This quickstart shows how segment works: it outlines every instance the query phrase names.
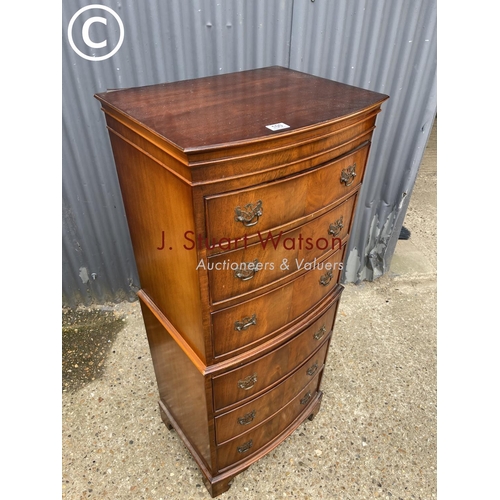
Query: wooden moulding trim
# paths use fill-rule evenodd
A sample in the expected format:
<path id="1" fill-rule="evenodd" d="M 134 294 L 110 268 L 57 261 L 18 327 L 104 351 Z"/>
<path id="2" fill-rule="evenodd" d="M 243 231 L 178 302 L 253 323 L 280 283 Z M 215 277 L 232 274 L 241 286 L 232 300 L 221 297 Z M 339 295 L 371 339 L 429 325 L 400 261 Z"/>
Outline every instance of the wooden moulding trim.
<path id="1" fill-rule="evenodd" d="M 281 146 L 260 149 L 257 151 L 241 154 L 236 154 L 209 160 L 190 161 L 189 166 L 193 168 L 198 168 L 209 167 L 214 164 L 217 164 L 266 155 L 270 153 L 277 153 L 316 142 L 340 134 L 345 131 L 355 127 L 379 114 L 381 110 L 379 109 L 363 117 L 363 119 L 355 122 L 344 127 L 302 140 L 295 141 L 293 144 L 288 144 Z M 334 147 L 332 150 L 336 149 L 352 142 L 358 138 L 374 130 L 375 126 L 369 129 L 349 140 Z M 326 127 L 332 123 L 322 123 L 315 128 Z M 297 129 L 295 133 L 308 131 L 310 129 Z M 269 141 L 273 139 L 273 136 L 268 136 L 265 140 Z"/>
<path id="2" fill-rule="evenodd" d="M 168 166 L 153 155 L 145 150 L 135 143 L 127 138 L 111 127 L 107 126 L 108 131 L 119 138 L 156 163 L 167 170 L 173 175 L 189 186 L 193 187 L 211 184 L 215 184 L 228 181 L 242 178 L 258 174 L 263 174 L 287 167 L 316 158 L 321 156 L 330 154 L 336 150 L 342 148 L 351 143 L 357 141 L 363 137 L 371 134 L 376 127 L 375 126 L 352 139 L 333 148 L 300 159 L 289 163 L 276 165 L 256 172 L 252 172 L 205 181 L 192 181 Z M 358 146 L 361 147 L 367 144 L 368 140 Z M 272 153 L 272 149 L 265 152 Z M 326 161 L 338 160 L 336 158 Z"/>
<path id="3" fill-rule="evenodd" d="M 252 144 L 256 144 L 271 140 L 269 139 L 292 137 L 298 134 L 314 130 L 329 125 L 337 124 L 336 123 L 374 112 L 375 114 L 380 112 L 382 103 L 389 97 L 382 99 L 374 104 L 354 113 L 343 116 L 333 120 L 295 129 L 287 132 L 281 132 L 280 135 L 268 135 L 261 137 L 226 143 L 212 145 L 182 148 L 154 130 L 148 127 L 133 117 L 103 99 L 99 95 L 93 96 L 100 101 L 103 110 L 115 118 L 122 117 L 122 122 L 132 128 L 143 137 L 149 140 L 148 135 L 159 140 L 164 142 L 169 145 L 168 151 L 163 148 L 164 150 L 184 163 L 186 163 L 186 154 L 206 153 L 213 151 Z M 160 146 L 155 140 L 156 145 Z"/>
<path id="4" fill-rule="evenodd" d="M 108 114 L 128 128 L 132 130 L 142 137 L 155 145 L 164 152 L 174 157 L 187 166 L 188 161 L 187 158 L 182 149 L 165 137 L 159 134 L 131 116 L 109 103 L 104 101 L 97 96 L 95 96 L 101 103 L 104 113 Z"/>
<path id="5" fill-rule="evenodd" d="M 388 96 L 386 99 L 382 99 L 374 104 L 366 107 L 357 112 L 345 115 L 332 120 L 329 120 L 311 125 L 302 127 L 289 131 L 281 132 L 280 135 L 268 135 L 260 137 L 225 143 L 203 146 L 182 148 L 182 151 L 188 154 L 205 153 L 222 149 L 226 149 L 229 147 L 234 147 L 243 146 L 256 143 L 255 144 L 267 141 L 271 139 L 292 137 L 298 134 L 318 129 L 326 126 L 331 125 L 357 117 L 374 112 L 374 114 L 381 112 L 381 106 L 384 101 L 388 99 Z"/>
<path id="6" fill-rule="evenodd" d="M 164 315 L 152 300 L 143 290 L 139 290 L 137 294 L 141 300 L 145 303 L 157 319 L 172 337 L 175 341 L 201 374 L 205 375 L 207 367 L 176 329 Z"/>
<path id="7" fill-rule="evenodd" d="M 203 457 L 199 454 L 181 428 L 166 406 L 163 401 L 159 400 L 159 405 L 167 417 L 170 423 L 193 456 L 197 464 L 200 468 L 205 476 L 209 477 L 210 474 L 208 466 L 205 461 Z"/>
<path id="8" fill-rule="evenodd" d="M 180 165 L 177 171 L 188 179 L 191 179 L 190 170 L 188 164 L 188 160 L 186 156 L 179 156 L 177 150 L 167 143 L 158 140 L 154 137 L 150 137 L 141 133 L 142 132 L 132 125 L 120 115 L 116 115 L 105 110 L 107 127 L 112 129 L 118 133 L 130 138 L 139 147 L 144 147 L 147 151 L 147 147 L 140 145 L 138 141 L 144 141 L 151 149 L 151 154 L 161 160 L 161 156 L 166 156 Z M 165 163 L 166 167 L 169 164 Z"/>
<path id="9" fill-rule="evenodd" d="M 267 454 L 279 445 L 297 429 L 315 410 L 315 406 L 320 404 L 323 394 L 322 390 L 318 390 L 314 398 L 298 417 L 280 434 L 267 444 L 261 448 L 252 456 L 246 460 L 244 459 L 222 470 L 222 472 L 216 476 L 212 478 L 211 482 L 218 482 L 232 476 L 236 475 L 244 470 Z"/>
<path id="10" fill-rule="evenodd" d="M 281 169 L 286 168 L 321 157 L 321 156 L 330 155 L 336 150 L 344 148 L 350 144 L 355 142 L 366 136 L 370 136 L 376 127 L 374 125 L 373 127 L 352 139 L 334 147 L 299 159 L 291 162 L 280 163 L 269 168 L 265 168 L 261 170 L 253 171 L 226 177 L 208 180 L 198 181 L 194 181 L 190 184 L 194 186 L 209 185 L 247 177 L 254 175 L 261 175 Z M 369 143 L 370 137 L 369 137 L 357 147 L 361 147 Z M 339 157 L 332 156 L 328 159 L 323 161 L 324 163 L 335 160 Z M 232 157 L 231 160 L 236 161 L 242 157 Z M 273 154 L 274 150 L 266 150 L 266 153 Z M 348 150 L 342 156 L 345 154 L 349 154 L 352 150 Z M 315 168 L 322 163 L 321 163 L 309 168 Z"/>
<path id="11" fill-rule="evenodd" d="M 207 366 L 199 357 L 191 347 L 151 299 L 144 290 L 139 290 L 137 294 L 141 300 L 145 303 L 161 324 L 203 376 L 210 375 L 214 375 L 222 371 L 239 366 L 245 362 L 250 362 L 258 357 L 267 353 L 293 336 L 307 325 L 310 320 L 315 320 L 309 316 L 314 314 L 314 317 L 318 317 L 330 307 L 341 294 L 344 288 L 341 284 L 337 284 L 334 290 L 302 316 L 302 320 L 296 323 L 279 335 L 267 342 L 264 349 L 261 343 L 255 348 L 233 357 L 224 361 Z"/>
<path id="12" fill-rule="evenodd" d="M 172 143 L 162 136 L 149 129 L 145 128 L 133 118 L 106 104 L 103 111 L 117 121 L 157 147 L 166 154 L 173 157 L 190 169 L 208 167 L 212 164 L 220 164 L 224 162 L 238 160 L 257 156 L 270 154 L 289 149 L 289 145 L 257 152 L 205 161 L 189 163 L 188 158 Z M 375 126 L 353 138 L 334 147 L 283 165 L 274 165 L 270 168 L 217 179 L 198 181 L 194 182 L 169 167 L 139 146 L 123 136 L 111 127 L 107 126 L 108 130 L 116 135 L 182 180 L 190 186 L 198 186 L 208 184 L 213 184 L 246 177 L 257 173 L 262 174 L 291 165 L 310 160 L 323 155 L 331 153 L 372 133 Z M 356 126 L 361 122 L 357 122 L 348 126 L 329 133 L 294 144 L 294 147 L 317 141 Z M 323 123 L 313 127 L 297 129 L 287 135 L 292 135 L 335 123 Z M 381 112 L 380 108 L 363 118 L 369 119 Z M 277 136 L 267 136 L 254 142 L 269 141 Z M 241 144 L 237 143 L 231 144 L 235 146 L 253 143 L 248 141 Z M 351 115 L 340 119 L 344 120 L 352 117 Z"/>
<path id="13" fill-rule="evenodd" d="M 147 152 L 139 146 L 133 142 L 126 138 L 121 134 L 109 126 L 107 126 L 108 131 L 116 136 L 140 152 L 159 165 L 167 170 L 172 174 L 191 187 L 193 185 L 192 182 L 185 177 L 174 170 L 170 168 L 154 156 Z"/>

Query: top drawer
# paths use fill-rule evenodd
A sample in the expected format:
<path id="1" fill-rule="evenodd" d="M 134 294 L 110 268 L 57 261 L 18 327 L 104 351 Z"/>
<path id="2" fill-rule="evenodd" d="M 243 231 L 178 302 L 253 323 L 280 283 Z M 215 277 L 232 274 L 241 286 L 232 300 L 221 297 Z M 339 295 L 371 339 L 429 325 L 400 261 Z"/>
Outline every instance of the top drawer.
<path id="1" fill-rule="evenodd" d="M 207 236 L 210 243 L 220 244 L 221 248 L 234 248 L 243 246 L 252 235 L 282 228 L 291 222 L 298 221 L 330 205 L 352 192 L 362 180 L 369 149 L 369 143 L 348 155 L 309 171 L 251 188 L 208 197 L 205 201 L 206 205 Z"/>

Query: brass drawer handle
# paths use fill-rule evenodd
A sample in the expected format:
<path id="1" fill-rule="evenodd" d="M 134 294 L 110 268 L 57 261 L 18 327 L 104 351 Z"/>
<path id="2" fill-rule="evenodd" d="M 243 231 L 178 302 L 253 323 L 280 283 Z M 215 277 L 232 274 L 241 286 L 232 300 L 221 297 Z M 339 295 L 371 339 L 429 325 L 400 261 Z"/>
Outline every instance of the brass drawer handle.
<path id="1" fill-rule="evenodd" d="M 239 265 L 244 267 L 234 271 L 234 276 L 242 281 L 247 281 L 253 278 L 258 270 L 257 267 L 259 263 L 258 259 L 256 259 L 252 262 L 246 262 Z"/>
<path id="2" fill-rule="evenodd" d="M 340 178 L 340 183 L 344 183 L 346 187 L 351 185 L 353 181 L 356 176 L 356 165 L 354 162 L 354 164 L 342 170 Z"/>
<path id="3" fill-rule="evenodd" d="M 247 425 L 253 421 L 255 417 L 256 413 L 256 411 L 254 410 L 249 413 L 245 414 L 243 417 L 239 417 L 238 419 L 238 423 L 241 425 Z"/>
<path id="4" fill-rule="evenodd" d="M 262 201 L 258 200 L 255 204 L 250 203 L 242 208 L 239 206 L 235 208 L 235 221 L 243 223 L 244 226 L 249 227 L 256 225 L 263 214 Z"/>
<path id="5" fill-rule="evenodd" d="M 316 362 L 306 371 L 307 375 L 311 376 L 315 374 L 318 369 L 318 362 Z"/>
<path id="6" fill-rule="evenodd" d="M 238 381 L 238 387 L 244 390 L 248 390 L 252 388 L 255 384 L 257 381 L 257 374 L 253 374 L 243 379 Z"/>
<path id="7" fill-rule="evenodd" d="M 323 337 L 326 332 L 326 327 L 324 324 L 313 336 L 315 340 L 319 340 Z"/>
<path id="8" fill-rule="evenodd" d="M 242 318 L 241 321 L 236 321 L 234 325 L 234 329 L 237 331 L 241 331 L 246 330 L 251 326 L 257 324 L 257 317 L 255 313 L 251 316 Z"/>
<path id="9" fill-rule="evenodd" d="M 343 221 L 343 216 L 342 216 L 335 222 L 330 224 L 329 228 L 328 233 L 334 237 L 338 235 L 340 233 L 344 226 Z"/>
<path id="10" fill-rule="evenodd" d="M 253 444 L 253 440 L 251 438 L 251 440 L 245 443 L 241 446 L 238 446 L 237 449 L 238 453 L 243 453 L 247 451 L 251 448 Z"/>
<path id="11" fill-rule="evenodd" d="M 325 274 L 320 277 L 319 283 L 323 286 L 328 286 L 329 284 L 333 278 L 333 272 L 330 268 Z"/>
<path id="12" fill-rule="evenodd" d="M 303 405 L 307 404 L 310 400 L 312 396 L 312 395 L 310 391 L 300 400 L 300 404 Z"/>

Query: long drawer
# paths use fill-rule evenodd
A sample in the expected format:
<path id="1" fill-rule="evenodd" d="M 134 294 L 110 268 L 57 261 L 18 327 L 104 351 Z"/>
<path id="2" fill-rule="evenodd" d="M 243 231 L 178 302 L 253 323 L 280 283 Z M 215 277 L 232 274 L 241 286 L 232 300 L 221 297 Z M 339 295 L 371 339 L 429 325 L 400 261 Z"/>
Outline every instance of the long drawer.
<path id="1" fill-rule="evenodd" d="M 212 313 L 213 343 L 215 358 L 237 350 L 248 349 L 272 336 L 277 331 L 308 311 L 329 293 L 338 282 L 345 250 L 345 245 L 325 260 L 311 264 L 315 268 L 282 286 L 255 298 Z"/>
<path id="2" fill-rule="evenodd" d="M 280 347 L 254 361 L 213 378 L 213 389 L 214 407 L 217 411 L 235 404 L 245 402 L 251 397 L 264 391 L 273 384 L 281 380 L 295 369 L 330 337 L 324 335 L 324 327 L 328 335 L 333 327 L 333 318 L 330 310 L 318 321 Z M 322 365 L 314 361 L 307 368 L 309 376 L 314 375 Z M 327 318 L 330 322 L 326 323 Z M 319 324 L 323 325 L 318 328 Z"/>
<path id="3" fill-rule="evenodd" d="M 212 196 L 206 198 L 206 233 L 209 242 L 217 242 L 240 238 L 240 245 L 246 237 L 285 226 L 289 223 L 299 220 L 334 203 L 354 190 L 362 180 L 369 149 L 369 143 L 349 154 L 312 170 L 254 187 L 238 191 Z"/>
<path id="4" fill-rule="evenodd" d="M 248 292 L 260 289 L 279 280 L 283 279 L 299 270 L 300 263 L 306 259 L 310 261 L 322 258 L 340 247 L 350 231 L 353 210 L 356 198 L 356 193 L 344 202 L 325 214 L 305 224 L 290 231 L 274 235 L 270 232 L 261 235 L 259 242 L 244 248 L 210 257 L 208 261 L 210 293 L 212 303 L 216 303 L 243 295 Z"/>
<path id="5" fill-rule="evenodd" d="M 300 414 L 306 410 L 309 402 L 312 401 L 318 390 L 319 374 L 317 374 L 300 392 L 295 398 L 291 401 L 279 412 L 265 422 L 232 440 L 217 447 L 217 459 L 219 471 L 239 461 L 247 458 L 271 441 L 287 428 Z"/>

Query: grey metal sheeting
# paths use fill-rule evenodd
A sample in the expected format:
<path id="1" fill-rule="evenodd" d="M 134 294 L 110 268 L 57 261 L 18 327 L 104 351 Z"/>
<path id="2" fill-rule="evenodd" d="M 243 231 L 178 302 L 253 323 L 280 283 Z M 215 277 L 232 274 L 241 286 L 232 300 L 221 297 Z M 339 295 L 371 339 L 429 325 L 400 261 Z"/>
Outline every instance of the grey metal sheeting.
<path id="1" fill-rule="evenodd" d="M 139 283 L 104 117 L 93 94 L 114 88 L 123 88 L 167 82 L 275 65 L 279 65 L 384 93 L 390 96 L 378 118 L 367 174 L 361 195 L 347 255 L 344 279 L 353 282 L 375 279 L 388 270 L 421 160 L 436 112 L 436 1 L 384 0 L 230 0 L 108 1 L 81 12 L 74 20 L 71 31 L 74 45 L 82 54 L 92 58 L 104 56 L 117 45 L 121 31 L 116 15 L 123 22 L 123 43 L 115 54 L 104 60 L 87 60 L 74 51 L 68 40 L 68 27 L 76 12 L 94 3 L 70 0 L 63 3 L 63 302 L 67 306 L 133 299 Z M 85 41 L 85 20 L 89 31 L 87 41 L 97 47 L 91 48 Z M 102 19 L 91 23 L 91 17 Z"/>

